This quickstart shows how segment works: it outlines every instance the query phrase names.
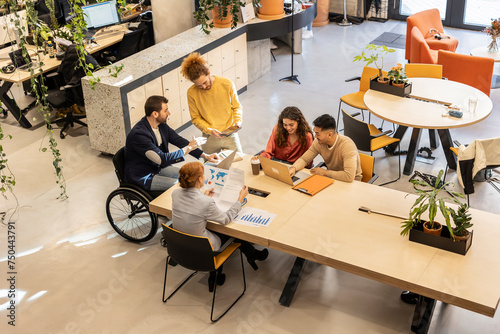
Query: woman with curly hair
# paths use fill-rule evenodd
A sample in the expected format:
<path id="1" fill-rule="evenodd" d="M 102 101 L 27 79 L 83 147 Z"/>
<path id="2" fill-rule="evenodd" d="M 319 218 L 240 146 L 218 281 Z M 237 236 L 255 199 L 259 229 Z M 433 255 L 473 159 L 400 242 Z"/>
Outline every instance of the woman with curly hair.
<path id="1" fill-rule="evenodd" d="M 266 149 L 259 154 L 270 159 L 276 160 L 292 164 L 305 153 L 312 144 L 313 140 L 313 133 L 310 127 L 299 108 L 290 106 L 283 109 L 279 116 L 277 124 L 273 129 L 272 133 L 268 141 Z M 259 157 L 253 157 L 254 161 Z"/>

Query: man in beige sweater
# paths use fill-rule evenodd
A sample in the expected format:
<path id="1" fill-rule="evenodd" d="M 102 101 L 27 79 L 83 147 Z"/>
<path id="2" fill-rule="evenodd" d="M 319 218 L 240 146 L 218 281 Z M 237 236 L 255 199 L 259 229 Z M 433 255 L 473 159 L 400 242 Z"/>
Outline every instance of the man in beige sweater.
<path id="1" fill-rule="evenodd" d="M 320 153 L 327 167 L 327 170 L 317 167 L 312 169 L 310 173 L 329 177 L 341 181 L 351 182 L 354 180 L 362 180 L 362 173 L 358 151 L 356 146 L 352 140 L 348 137 L 341 135 L 336 132 L 336 123 L 334 118 L 328 114 L 324 114 L 313 121 L 314 129 L 315 139 L 312 145 L 293 165 L 289 170 L 291 176 L 312 162 L 315 157 Z"/>

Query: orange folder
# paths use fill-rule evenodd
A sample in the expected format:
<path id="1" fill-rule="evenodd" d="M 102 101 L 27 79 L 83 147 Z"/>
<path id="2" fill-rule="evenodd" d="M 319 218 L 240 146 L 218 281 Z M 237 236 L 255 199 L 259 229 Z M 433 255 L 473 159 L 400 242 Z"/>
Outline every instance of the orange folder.
<path id="1" fill-rule="evenodd" d="M 333 179 L 324 176 L 316 175 L 312 175 L 305 179 L 294 186 L 293 185 L 293 189 L 297 190 L 304 193 L 312 196 L 333 183 L 335 183 Z"/>

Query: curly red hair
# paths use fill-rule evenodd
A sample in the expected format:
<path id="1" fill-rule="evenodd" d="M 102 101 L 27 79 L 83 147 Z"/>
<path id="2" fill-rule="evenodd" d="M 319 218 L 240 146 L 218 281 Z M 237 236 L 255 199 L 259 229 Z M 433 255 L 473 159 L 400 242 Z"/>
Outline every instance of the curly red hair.
<path id="1" fill-rule="evenodd" d="M 189 80 L 193 81 L 199 78 L 200 76 L 209 74 L 209 69 L 205 60 L 200 53 L 193 52 L 184 59 L 181 65 L 181 69 L 180 70 L 182 75 Z"/>

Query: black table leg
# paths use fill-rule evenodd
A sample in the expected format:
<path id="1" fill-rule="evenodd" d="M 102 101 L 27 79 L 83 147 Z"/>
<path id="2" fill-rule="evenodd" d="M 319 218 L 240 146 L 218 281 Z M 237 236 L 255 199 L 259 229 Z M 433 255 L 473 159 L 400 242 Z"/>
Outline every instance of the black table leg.
<path id="1" fill-rule="evenodd" d="M 450 150 L 450 147 L 453 147 L 451 134 L 449 130 L 450 129 L 440 129 L 438 131 L 443 149 L 447 162 L 449 168 L 455 170 L 456 170 L 457 166 L 457 162 L 455 154 Z"/>
<path id="2" fill-rule="evenodd" d="M 22 113 L 20 109 L 15 100 L 10 98 L 8 95 L 8 93 L 13 84 L 12 82 L 4 81 L 0 88 L 0 100 L 11 113 L 23 128 L 31 128 L 31 124 Z"/>
<path id="3" fill-rule="evenodd" d="M 418 148 L 422 130 L 419 128 L 413 128 L 412 134 L 410 142 L 403 172 L 403 174 L 407 175 L 411 175 L 413 171 Z"/>
<path id="4" fill-rule="evenodd" d="M 437 134 L 435 129 L 428 129 L 429 133 L 430 147 L 433 149 L 435 149 L 439 147 L 439 142 L 437 139 Z"/>
<path id="5" fill-rule="evenodd" d="M 284 287 L 281 295 L 279 301 L 280 304 L 287 307 L 289 306 L 300 281 L 300 277 L 306 260 L 302 258 L 297 257 L 291 271 L 287 281 Z"/>
<path id="6" fill-rule="evenodd" d="M 431 321 L 436 302 L 435 300 L 430 298 L 426 297 L 420 295 L 416 304 L 414 312 L 413 319 L 411 327 L 411 332 L 419 334 L 424 334 L 428 333 L 429 326 Z"/>
<path id="7" fill-rule="evenodd" d="M 408 128 L 408 127 L 400 125 L 398 125 L 398 127 L 395 132 L 393 137 L 401 140 L 406 132 L 406 131 Z M 387 146 L 387 151 L 390 153 L 394 153 L 397 147 L 398 147 L 398 143 L 397 142 Z"/>

